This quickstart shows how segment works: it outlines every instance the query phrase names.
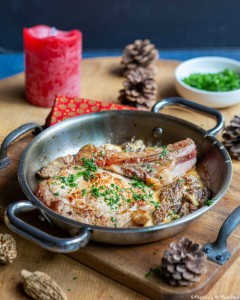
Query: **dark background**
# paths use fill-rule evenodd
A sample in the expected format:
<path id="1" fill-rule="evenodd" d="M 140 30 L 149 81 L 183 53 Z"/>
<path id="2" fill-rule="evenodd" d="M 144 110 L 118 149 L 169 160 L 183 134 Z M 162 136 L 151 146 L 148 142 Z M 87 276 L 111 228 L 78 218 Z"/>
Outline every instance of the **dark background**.
<path id="1" fill-rule="evenodd" d="M 74 29 L 80 29 L 84 37 L 83 49 L 121 49 L 126 45 L 138 38 L 149 38 L 158 48 L 165 49 L 180 48 L 184 49 L 195 48 L 240 47 L 240 0 L 234 0 L 155 0 L 87 0 L 83 1 L 71 0 L 7 0 L 0 0 L 0 52 L 13 51 L 22 51 L 22 28 L 40 24 L 44 24 L 64 30 Z"/>

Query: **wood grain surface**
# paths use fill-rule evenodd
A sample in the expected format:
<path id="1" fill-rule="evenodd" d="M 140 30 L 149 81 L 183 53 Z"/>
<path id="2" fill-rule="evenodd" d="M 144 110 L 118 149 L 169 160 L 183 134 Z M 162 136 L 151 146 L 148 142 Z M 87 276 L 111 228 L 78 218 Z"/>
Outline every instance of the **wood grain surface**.
<path id="1" fill-rule="evenodd" d="M 70 258 L 60 254 L 53 254 L 38 247 L 18 236 L 14 235 L 17 239 L 18 245 L 18 258 L 12 265 L 0 267 L 1 288 L 1 299 L 25 299 L 20 282 L 19 272 L 23 267 L 32 271 L 39 270 L 47 272 L 55 278 L 65 289 L 70 299 L 145 299 L 145 297 L 86 267 L 82 263 L 86 264 L 95 269 L 153 298 L 170 299 L 167 295 L 178 293 L 184 300 L 190 297 L 189 291 L 196 296 L 200 295 L 199 286 L 195 286 L 195 290 L 173 290 L 166 285 L 163 292 L 158 290 L 161 283 L 153 277 L 146 279 L 144 275 L 160 261 L 163 249 L 172 239 L 169 239 L 149 245 L 145 245 L 130 247 L 120 247 L 90 243 L 87 247 L 74 254 Z M 45 108 L 40 108 L 29 105 L 24 98 L 24 74 L 19 75 L 0 81 L 0 142 L 11 131 L 18 126 L 28 122 L 36 122 L 42 125 L 50 110 Z M 93 99 L 99 99 L 110 102 L 116 102 L 117 96 L 123 80 L 119 66 L 119 58 L 102 58 L 100 59 L 91 59 L 83 61 L 82 84 L 82 97 Z M 208 218 L 202 218 L 193 226 L 186 230 L 185 235 L 192 236 L 197 241 L 205 242 L 214 240 L 221 224 L 233 208 L 239 205 L 239 183 L 240 166 L 239 162 L 233 162 L 234 174 L 230 190 L 218 206 L 210 211 Z M 235 250 L 232 261 L 236 260 L 220 279 L 220 275 L 226 270 L 219 271 L 215 264 L 208 262 L 209 270 L 201 282 L 202 295 L 207 295 L 210 299 L 215 297 L 240 296 L 240 280 L 238 274 L 240 260 Z M 16 166 L 18 158 L 22 150 L 32 138 L 30 134 L 19 141 L 15 142 L 9 152 L 13 163 L 8 167 L 8 171 L 0 171 L 0 205 L 3 209 L 8 202 L 25 199 L 16 179 Z M 176 95 L 173 83 L 173 73 L 178 62 L 168 61 L 157 62 L 158 72 L 156 80 L 158 84 L 158 98 Z M 163 112 L 187 119 L 207 129 L 213 126 L 214 121 L 203 116 L 173 109 L 167 109 Z M 239 249 L 240 232 L 238 227 L 229 241 L 230 250 Z M 222 110 L 227 123 L 240 109 L 240 105 Z M 208 292 L 205 284 L 208 279 L 213 278 L 212 283 L 217 282 Z M 1 224 L 1 232 L 9 232 L 5 225 Z M 116 263 L 119 266 L 116 273 Z"/>

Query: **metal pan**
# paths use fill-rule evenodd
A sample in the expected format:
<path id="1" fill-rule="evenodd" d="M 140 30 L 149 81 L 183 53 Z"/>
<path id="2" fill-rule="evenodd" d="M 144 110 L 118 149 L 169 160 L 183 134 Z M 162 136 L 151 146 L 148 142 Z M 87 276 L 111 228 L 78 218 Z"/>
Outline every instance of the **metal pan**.
<path id="1" fill-rule="evenodd" d="M 171 236 L 181 231 L 193 221 L 207 212 L 211 207 L 205 206 L 193 213 L 170 223 L 141 228 L 109 228 L 94 226 L 71 220 L 56 213 L 43 205 L 34 194 L 37 183 L 35 173 L 44 165 L 60 156 L 76 153 L 81 146 L 90 143 L 98 145 L 105 143 L 122 143 L 135 136 L 141 139 L 164 145 L 190 137 L 195 141 L 198 151 L 198 162 L 205 161 L 210 177 L 210 187 L 213 192 L 213 206 L 218 203 L 226 192 L 231 181 L 232 171 L 232 166 L 230 157 L 223 145 L 214 137 L 224 126 L 222 115 L 217 110 L 197 104 L 181 98 L 168 98 L 156 103 L 151 112 L 139 111 L 107 111 L 81 116 L 66 120 L 39 133 L 27 147 L 19 160 L 18 173 L 18 179 L 21 187 L 29 200 L 13 203 L 6 209 L 5 222 L 10 229 L 45 248 L 52 251 L 61 252 L 73 252 L 87 244 L 90 239 L 97 242 L 117 244 L 136 244 L 152 242 Z M 37 209 L 55 224 L 75 234 L 72 238 L 65 239 L 52 236 L 26 223 L 16 215 L 20 212 L 32 211 Z M 187 121 L 157 112 L 167 105 L 176 105 L 206 114 L 216 119 L 216 126 L 207 131 Z M 2 145 L 3 152 L 0 156 L 3 165 L 9 163 L 6 157 L 7 147 L 17 134 L 18 136 L 30 128 L 39 127 L 35 124 L 28 124 L 18 132 L 12 133 Z"/>

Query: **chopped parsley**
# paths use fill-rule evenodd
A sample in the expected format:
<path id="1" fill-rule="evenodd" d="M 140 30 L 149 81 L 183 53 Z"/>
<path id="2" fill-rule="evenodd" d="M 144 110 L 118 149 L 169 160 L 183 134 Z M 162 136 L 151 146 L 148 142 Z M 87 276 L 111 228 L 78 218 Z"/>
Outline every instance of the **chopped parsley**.
<path id="1" fill-rule="evenodd" d="M 88 171 L 95 172 L 97 171 L 97 166 L 95 164 L 93 159 L 82 158 L 83 164 L 84 166 Z"/>
<path id="2" fill-rule="evenodd" d="M 220 92 L 230 91 L 232 90 L 239 89 L 240 87 L 240 77 L 239 73 L 229 69 L 225 69 L 225 70 L 215 73 L 193 73 L 183 79 L 183 82 L 192 87 L 202 90 Z"/>
<path id="3" fill-rule="evenodd" d="M 106 155 L 106 153 L 103 149 L 100 154 L 102 157 Z"/>
<path id="4" fill-rule="evenodd" d="M 56 192 L 52 194 L 55 196 L 59 196 L 59 192 Z"/>
<path id="5" fill-rule="evenodd" d="M 87 181 L 90 179 L 94 178 L 94 172 L 98 171 L 97 170 L 97 166 L 94 164 L 94 160 L 92 159 L 82 158 L 83 163 L 83 167 L 74 166 L 74 170 L 80 170 L 84 168 L 85 169 L 76 173 L 78 174 L 70 174 L 67 176 L 58 176 L 52 177 L 56 180 L 59 179 L 61 184 L 62 182 L 61 189 L 64 189 L 66 185 L 67 186 L 71 188 L 78 187 L 77 179 L 82 176 L 85 181 Z"/>
<path id="6" fill-rule="evenodd" d="M 83 189 L 82 190 L 82 196 L 85 196 L 87 193 L 87 189 L 85 188 Z"/>
<path id="7" fill-rule="evenodd" d="M 100 196 L 101 196 L 99 188 L 95 186 L 94 185 L 91 189 L 91 192 L 92 196 L 96 197 L 96 198 Z"/>
<path id="8" fill-rule="evenodd" d="M 205 203 L 206 206 L 211 206 L 213 204 L 213 200 L 207 200 Z"/>
<path id="9" fill-rule="evenodd" d="M 117 221 L 114 217 L 111 217 L 111 220 L 113 223 Z"/>
<path id="10" fill-rule="evenodd" d="M 85 170 L 77 173 L 77 177 L 79 177 L 83 176 L 83 178 L 85 181 L 89 181 L 89 179 L 93 179 L 94 178 L 94 174 L 90 171 L 89 170 Z"/>
<path id="11" fill-rule="evenodd" d="M 97 187 L 98 186 L 93 186 L 91 189 L 91 195 L 96 198 L 101 197 L 105 198 L 104 199 L 104 201 L 112 210 L 120 202 L 121 198 L 124 198 L 123 194 L 118 192 L 122 191 L 118 188 L 120 187 L 112 183 L 110 187 L 103 186 Z"/>
<path id="12" fill-rule="evenodd" d="M 157 170 L 150 165 L 151 164 L 147 164 L 143 166 L 146 167 L 149 172 L 151 173 L 156 171 Z"/>
<path id="13" fill-rule="evenodd" d="M 175 212 L 173 210 L 169 210 L 169 214 L 170 214 L 172 220 L 175 220 L 179 219 L 179 215 Z"/>
<path id="14" fill-rule="evenodd" d="M 162 158 L 166 157 L 167 153 L 168 155 L 167 146 L 163 146 L 162 149 L 162 151 L 160 155 L 159 156 L 160 159 L 164 159 Z"/>
<path id="15" fill-rule="evenodd" d="M 77 177 L 83 176 L 83 178 L 86 182 L 87 181 L 94 178 L 94 172 L 98 171 L 97 170 L 97 166 L 95 164 L 93 159 L 82 158 L 84 169 L 85 167 L 85 170 L 77 173 Z"/>
<path id="16" fill-rule="evenodd" d="M 139 200 L 145 200 L 145 195 L 143 194 L 133 193 L 133 196 L 134 200 L 138 201 Z"/>
<path id="17" fill-rule="evenodd" d="M 130 184 L 133 186 L 137 188 L 145 188 L 146 186 L 146 185 L 142 180 L 138 180 L 135 176 L 133 179 L 134 179 L 134 182 Z"/>
<path id="18" fill-rule="evenodd" d="M 158 202 L 154 201 L 150 201 L 150 203 L 151 203 L 156 207 L 154 208 L 159 208 L 161 204 Z"/>
<path id="19" fill-rule="evenodd" d="M 79 185 L 76 182 L 77 177 L 75 176 L 77 175 L 71 174 L 68 176 L 59 176 L 58 178 L 61 182 L 62 183 L 70 187 L 76 187 Z"/>

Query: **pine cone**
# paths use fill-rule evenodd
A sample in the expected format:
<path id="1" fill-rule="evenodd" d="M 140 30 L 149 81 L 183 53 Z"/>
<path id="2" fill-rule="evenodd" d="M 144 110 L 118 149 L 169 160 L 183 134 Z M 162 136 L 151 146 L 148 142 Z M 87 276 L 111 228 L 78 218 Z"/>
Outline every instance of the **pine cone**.
<path id="1" fill-rule="evenodd" d="M 5 264 L 9 264 L 13 262 L 13 261 L 17 256 L 16 242 L 14 238 L 9 234 L 0 234 L 0 263 Z"/>
<path id="2" fill-rule="evenodd" d="M 171 243 L 169 249 L 165 251 L 162 260 L 162 264 L 160 268 L 161 272 L 169 284 L 173 286 L 179 285 L 182 286 L 187 286 L 199 281 L 202 273 L 206 272 L 206 268 L 205 263 L 207 257 L 205 253 L 200 249 L 200 244 L 194 243 L 189 239 L 187 237 L 183 237 L 179 243 Z"/>
<path id="3" fill-rule="evenodd" d="M 158 55 L 159 55 L 158 51 L 152 43 L 147 39 L 143 40 L 135 40 L 133 44 L 130 44 L 125 47 L 122 57 L 122 61 L 121 63 L 124 67 L 127 70 L 136 69 L 134 68 L 141 67 L 147 68 L 150 69 L 148 70 L 153 72 L 154 68 L 150 66 L 152 66 L 154 62 L 158 59 Z"/>
<path id="4" fill-rule="evenodd" d="M 120 95 L 118 99 L 122 104 L 130 105 L 135 107 L 144 106 L 148 108 L 151 108 L 155 102 L 156 93 L 157 91 L 157 87 L 155 82 L 153 78 L 153 74 L 147 70 L 139 67 L 138 69 L 128 71 L 126 75 L 126 80 L 123 84 L 125 89 L 120 90 Z"/>
<path id="5" fill-rule="evenodd" d="M 240 115 L 237 115 L 230 121 L 230 125 L 226 127 L 225 128 L 222 136 L 223 140 L 223 145 L 225 146 L 229 153 L 231 157 L 235 159 L 240 160 Z"/>

